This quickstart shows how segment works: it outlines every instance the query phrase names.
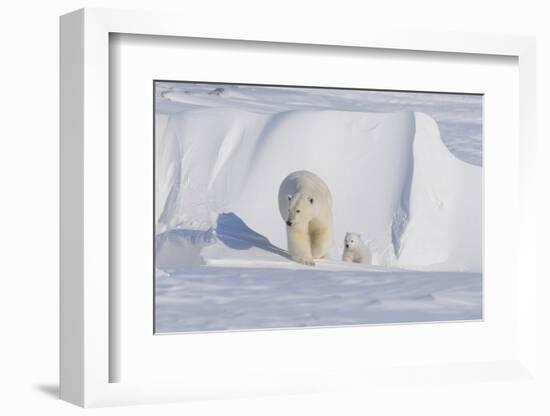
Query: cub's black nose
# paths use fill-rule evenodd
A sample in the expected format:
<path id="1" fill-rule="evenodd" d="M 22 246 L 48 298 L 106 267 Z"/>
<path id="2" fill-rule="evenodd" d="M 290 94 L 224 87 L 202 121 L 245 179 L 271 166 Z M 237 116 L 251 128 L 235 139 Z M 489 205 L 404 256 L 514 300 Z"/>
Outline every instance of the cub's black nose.
<path id="1" fill-rule="evenodd" d="M 349 244 L 346 244 L 345 247 L 348 248 L 349 248 Z"/>
<path id="2" fill-rule="evenodd" d="M 291 221 L 288 221 L 286 222 L 287 226 L 291 226 L 292 225 Z"/>

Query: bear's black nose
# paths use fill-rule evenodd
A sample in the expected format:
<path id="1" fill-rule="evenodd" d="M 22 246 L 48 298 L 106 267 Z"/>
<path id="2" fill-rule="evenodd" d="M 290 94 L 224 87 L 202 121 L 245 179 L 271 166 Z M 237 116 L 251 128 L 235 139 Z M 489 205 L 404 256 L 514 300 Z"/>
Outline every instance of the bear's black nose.
<path id="1" fill-rule="evenodd" d="M 291 226 L 292 225 L 291 221 L 288 221 L 286 222 L 287 226 Z"/>
<path id="2" fill-rule="evenodd" d="M 349 248 L 349 244 L 346 244 L 345 247 L 348 248 Z"/>

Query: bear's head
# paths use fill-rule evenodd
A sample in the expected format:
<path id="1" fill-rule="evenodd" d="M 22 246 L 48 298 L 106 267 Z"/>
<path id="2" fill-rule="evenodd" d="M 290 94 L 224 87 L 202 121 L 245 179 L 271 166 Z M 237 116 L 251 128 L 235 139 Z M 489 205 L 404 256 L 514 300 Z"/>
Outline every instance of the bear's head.
<path id="1" fill-rule="evenodd" d="M 357 233 L 351 232 L 347 232 L 345 236 L 344 242 L 346 250 L 347 249 L 355 249 L 359 244 L 361 237 L 361 235 Z"/>
<path id="2" fill-rule="evenodd" d="M 288 214 L 286 222 L 288 227 L 294 227 L 301 224 L 308 224 L 312 219 L 318 215 L 318 204 L 314 197 L 300 193 L 295 193 L 297 194 L 287 196 L 289 202 L 288 207 Z"/>

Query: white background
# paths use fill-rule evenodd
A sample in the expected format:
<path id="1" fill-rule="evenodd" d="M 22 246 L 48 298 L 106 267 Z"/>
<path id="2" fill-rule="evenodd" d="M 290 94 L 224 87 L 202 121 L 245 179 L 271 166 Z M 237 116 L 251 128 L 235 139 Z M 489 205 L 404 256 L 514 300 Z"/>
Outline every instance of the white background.
<path id="1" fill-rule="evenodd" d="M 1 223 L 2 239 L 2 295 L 1 308 L 2 338 L 0 353 L 1 388 L 0 412 L 4 414 L 74 414 L 82 410 L 53 398 L 57 395 L 58 354 L 58 29 L 58 15 L 85 6 L 178 10 L 192 18 L 218 13 L 236 21 L 248 17 L 281 21 L 281 25 L 326 25 L 331 31 L 346 25 L 362 26 L 383 23 L 391 26 L 429 28 L 433 29 L 538 35 L 539 175 L 541 194 L 539 209 L 539 247 L 548 231 L 549 188 L 547 181 L 549 170 L 546 155 L 550 154 L 549 129 L 545 124 L 545 115 L 550 114 L 550 30 L 543 2 L 524 0 L 520 2 L 474 1 L 467 0 L 448 2 L 421 0 L 413 1 L 362 2 L 341 0 L 330 4 L 283 1 L 269 3 L 233 0 L 229 2 L 135 1 L 114 0 L 85 2 L 53 0 L 49 2 L 23 1 L 4 4 L 0 13 L 2 96 L 0 102 L 2 119 L 0 162 L 2 185 Z M 509 414 L 548 414 L 550 410 L 547 395 L 550 387 L 535 389 L 527 382 L 522 384 L 490 383 L 474 385 L 467 384 L 409 387 L 389 386 L 376 394 L 344 392 L 319 395 L 189 403 L 185 404 L 93 410 L 101 414 L 188 414 L 192 415 L 249 414 L 275 415 L 286 414 L 444 414 L 448 415 Z M 539 273 L 550 277 L 548 266 L 541 263 Z M 544 326 L 548 329 L 548 306 L 540 305 L 541 311 L 546 312 Z M 550 351 L 548 331 L 544 335 L 544 350 Z M 549 375 L 548 358 L 541 356 L 541 362 Z M 548 292 L 550 285 L 544 281 L 538 290 Z"/>

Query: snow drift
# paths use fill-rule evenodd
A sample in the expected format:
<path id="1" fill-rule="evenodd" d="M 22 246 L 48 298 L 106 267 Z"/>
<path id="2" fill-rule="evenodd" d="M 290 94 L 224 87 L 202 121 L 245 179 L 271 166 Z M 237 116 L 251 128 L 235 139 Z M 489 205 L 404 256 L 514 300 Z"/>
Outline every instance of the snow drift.
<path id="1" fill-rule="evenodd" d="M 280 183 L 289 172 L 308 169 L 320 176 L 328 185 L 333 197 L 335 243 L 332 255 L 336 260 L 341 256 L 344 234 L 349 231 L 361 233 L 371 249 L 375 265 L 413 269 L 481 272 L 482 265 L 482 168 L 461 161 L 453 156 L 441 141 L 436 122 L 425 114 L 408 112 L 386 114 L 327 110 L 297 110 L 267 114 L 227 108 L 200 108 L 178 113 L 156 115 L 156 172 L 157 268 L 174 270 L 191 265 L 242 262 L 256 258 L 268 265 L 289 263 L 285 257 L 286 241 L 285 226 L 278 213 L 277 194 Z"/>

